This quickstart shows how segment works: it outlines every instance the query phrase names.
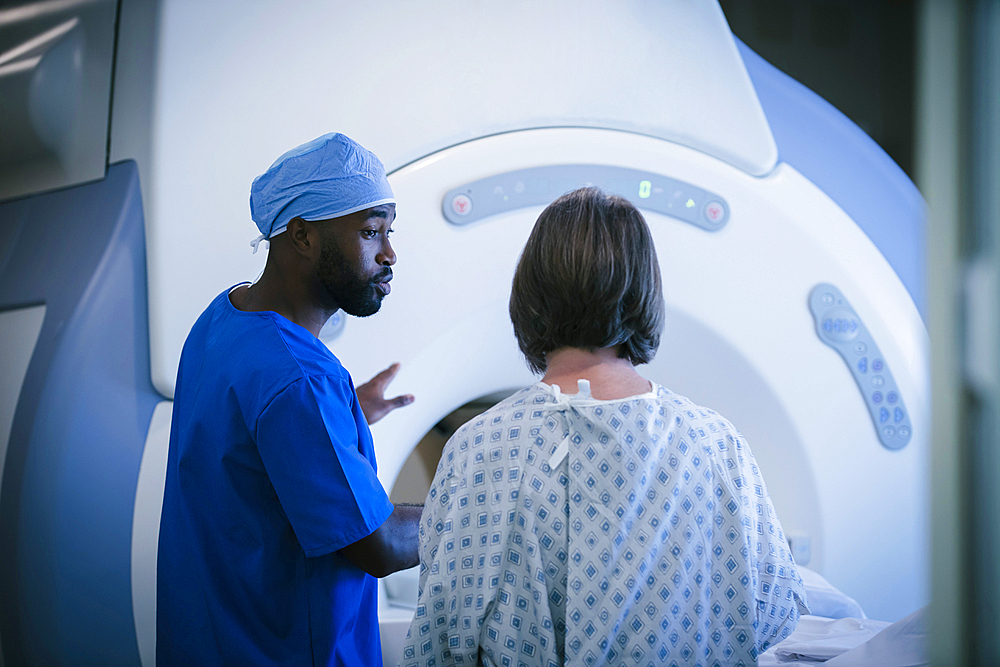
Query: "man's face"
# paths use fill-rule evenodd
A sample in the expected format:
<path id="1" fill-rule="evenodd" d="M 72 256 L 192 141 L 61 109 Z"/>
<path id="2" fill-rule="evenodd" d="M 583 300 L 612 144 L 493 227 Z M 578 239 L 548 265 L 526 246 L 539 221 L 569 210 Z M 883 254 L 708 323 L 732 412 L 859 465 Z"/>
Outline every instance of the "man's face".
<path id="1" fill-rule="evenodd" d="M 321 223 L 322 244 L 317 277 L 336 305 L 350 315 L 361 317 L 372 315 L 380 309 L 382 299 L 390 292 L 389 282 L 392 278 L 392 268 L 397 260 L 388 239 L 395 216 L 395 204 L 386 204 Z"/>

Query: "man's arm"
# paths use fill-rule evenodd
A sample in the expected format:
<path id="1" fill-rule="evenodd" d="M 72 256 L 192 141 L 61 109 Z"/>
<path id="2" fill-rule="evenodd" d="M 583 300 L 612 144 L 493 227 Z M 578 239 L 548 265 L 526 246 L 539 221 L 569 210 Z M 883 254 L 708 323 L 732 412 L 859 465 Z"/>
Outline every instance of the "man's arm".
<path id="1" fill-rule="evenodd" d="M 377 578 L 381 578 L 399 570 L 410 568 L 419 564 L 419 524 L 424 505 L 395 504 L 393 511 L 387 520 L 371 534 L 341 549 L 340 552 L 358 568 Z"/>

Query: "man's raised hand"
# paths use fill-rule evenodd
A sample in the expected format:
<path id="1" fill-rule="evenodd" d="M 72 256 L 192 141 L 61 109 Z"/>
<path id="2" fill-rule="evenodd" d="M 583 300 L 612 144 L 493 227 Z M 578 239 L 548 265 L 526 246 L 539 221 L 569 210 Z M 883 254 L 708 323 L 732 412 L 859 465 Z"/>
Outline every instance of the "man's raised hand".
<path id="1" fill-rule="evenodd" d="M 384 397 L 387 386 L 398 372 L 400 365 L 397 361 L 367 382 L 356 387 L 356 390 L 361 407 L 368 423 L 373 424 L 393 410 L 408 405 L 414 401 L 414 397 L 409 394 L 400 395 L 390 399 Z"/>

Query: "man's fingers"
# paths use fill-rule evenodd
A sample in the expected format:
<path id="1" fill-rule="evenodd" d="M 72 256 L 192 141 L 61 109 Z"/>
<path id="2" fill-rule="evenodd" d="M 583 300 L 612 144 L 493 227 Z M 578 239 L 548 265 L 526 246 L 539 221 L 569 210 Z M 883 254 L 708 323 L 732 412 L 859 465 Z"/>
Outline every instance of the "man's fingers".
<path id="1" fill-rule="evenodd" d="M 379 373 L 366 383 L 357 387 L 358 398 L 368 423 L 373 424 L 378 421 L 384 416 L 395 409 L 409 405 L 414 401 L 414 396 L 409 394 L 397 396 L 391 399 L 385 399 L 384 396 L 386 387 L 392 380 L 398 372 L 400 365 L 397 361 Z"/>
<path id="2" fill-rule="evenodd" d="M 374 376 L 369 382 L 377 383 L 383 386 L 388 385 L 399 371 L 400 365 L 397 361 Z"/>
<path id="3" fill-rule="evenodd" d="M 405 394 L 387 400 L 386 403 L 393 409 L 399 408 L 411 404 L 415 400 L 413 395 Z"/>

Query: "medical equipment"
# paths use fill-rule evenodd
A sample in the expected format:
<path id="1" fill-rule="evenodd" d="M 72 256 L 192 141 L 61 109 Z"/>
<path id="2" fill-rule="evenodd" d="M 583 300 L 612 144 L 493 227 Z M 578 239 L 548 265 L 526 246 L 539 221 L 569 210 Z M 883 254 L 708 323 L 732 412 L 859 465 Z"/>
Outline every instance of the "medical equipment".
<path id="1" fill-rule="evenodd" d="M 545 199 L 591 181 L 627 195 L 644 211 L 658 246 L 669 318 L 659 355 L 642 373 L 733 420 L 750 443 L 796 553 L 878 620 L 895 621 L 927 603 L 928 345 L 924 326 L 919 194 L 886 155 L 838 112 L 739 45 L 714 3 L 656 2 L 460 6 L 444 2 L 303 6 L 164 2 L 155 39 L 119 43 L 110 154 L 113 165 L 102 182 L 0 205 L 1 230 L 69 227 L 83 239 L 50 267 L 81 272 L 34 290 L 29 266 L 45 253 L 44 237 L 4 235 L 3 310 L 46 303 L 45 319 L 15 405 L 0 497 L 1 591 L 13 605 L 0 613 L 0 642 L 12 663 L 83 660 L 151 665 L 155 638 L 155 548 L 170 411 L 170 396 L 180 348 L 193 320 L 220 289 L 258 274 L 264 260 L 245 249 L 253 230 L 246 207 L 247 184 L 281 151 L 330 130 L 344 131 L 381 157 L 398 201 L 396 281 L 379 315 L 365 320 L 339 318 L 322 337 L 361 382 L 395 359 L 403 364 L 391 391 L 415 393 L 418 400 L 373 427 L 381 480 L 389 490 L 411 449 L 442 417 L 471 400 L 531 383 L 505 316 L 507 291 L 516 257 Z M 892 374 L 867 371 L 895 388 L 909 433 L 886 441 L 874 386 L 859 387 L 856 361 L 820 338 L 829 318 L 831 336 L 857 333 Z M 379 604 L 387 663 L 410 618 L 383 590 Z M 845 311 L 816 321 L 808 299 L 822 284 Z M 124 65 L 146 60 L 155 42 L 155 92 L 141 93 L 142 72 Z M 152 120 L 148 152 L 135 147 L 124 128 Z M 259 98 L 261 76 L 274 95 Z M 125 1 L 124 26 L 135 6 Z"/>

